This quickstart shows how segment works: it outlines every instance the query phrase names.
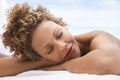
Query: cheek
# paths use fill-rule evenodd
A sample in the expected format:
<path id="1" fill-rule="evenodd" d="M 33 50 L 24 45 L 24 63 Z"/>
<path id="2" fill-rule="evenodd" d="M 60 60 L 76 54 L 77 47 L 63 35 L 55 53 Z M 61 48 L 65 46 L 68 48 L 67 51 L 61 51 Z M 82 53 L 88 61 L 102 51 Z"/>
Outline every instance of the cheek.
<path id="1" fill-rule="evenodd" d="M 66 40 L 65 41 L 69 42 L 73 41 L 73 37 L 71 33 L 67 32 L 65 32 L 63 36 L 65 38 L 62 38 Z"/>
<path id="2" fill-rule="evenodd" d="M 56 51 L 54 51 L 50 54 L 46 56 L 46 60 L 47 59 L 52 62 L 54 63 L 58 63 L 61 62 L 61 56 L 58 51 L 57 49 Z"/>

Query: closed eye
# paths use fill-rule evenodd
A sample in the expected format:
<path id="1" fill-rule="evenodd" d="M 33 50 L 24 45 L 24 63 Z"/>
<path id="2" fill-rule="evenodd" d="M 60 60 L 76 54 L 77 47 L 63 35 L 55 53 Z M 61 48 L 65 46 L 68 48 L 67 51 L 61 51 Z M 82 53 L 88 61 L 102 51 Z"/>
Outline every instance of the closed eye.
<path id="1" fill-rule="evenodd" d="M 61 38 L 63 34 L 63 31 L 61 31 L 57 37 L 57 39 Z"/>
<path id="2" fill-rule="evenodd" d="M 53 47 L 50 47 L 48 50 L 48 54 L 49 54 L 53 51 Z"/>

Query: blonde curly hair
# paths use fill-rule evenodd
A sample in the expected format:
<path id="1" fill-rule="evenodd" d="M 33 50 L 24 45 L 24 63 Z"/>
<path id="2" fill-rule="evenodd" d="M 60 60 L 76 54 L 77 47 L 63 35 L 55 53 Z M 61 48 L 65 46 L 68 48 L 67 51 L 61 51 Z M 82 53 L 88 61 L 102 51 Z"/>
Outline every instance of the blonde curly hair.
<path id="1" fill-rule="evenodd" d="M 39 56 L 38 53 L 32 48 L 31 43 L 32 34 L 35 29 L 36 29 L 37 25 L 41 23 L 44 20 L 49 20 L 53 21 L 58 24 L 62 26 L 66 26 L 66 25 L 62 20 L 61 18 L 57 18 L 53 15 L 45 8 L 44 8 L 41 6 L 39 6 L 36 8 L 35 9 L 31 7 L 26 3 L 21 4 L 17 3 L 15 6 L 8 11 L 7 20 L 8 18 L 7 22 L 8 21 L 6 25 L 5 26 L 6 30 L 3 34 L 3 42 L 5 46 L 9 46 L 10 47 L 10 51 L 13 52 L 14 52 L 14 56 L 19 56 L 19 55 L 27 59 L 32 60 L 36 60 L 40 58 L 40 54 Z"/>

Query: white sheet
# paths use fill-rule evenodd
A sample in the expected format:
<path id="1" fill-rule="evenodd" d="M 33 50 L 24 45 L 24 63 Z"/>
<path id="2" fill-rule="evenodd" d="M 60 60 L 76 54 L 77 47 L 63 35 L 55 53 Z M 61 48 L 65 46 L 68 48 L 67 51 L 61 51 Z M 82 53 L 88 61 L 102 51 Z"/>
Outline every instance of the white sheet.
<path id="1" fill-rule="evenodd" d="M 67 71 L 49 71 L 35 70 L 30 70 L 32 71 L 27 71 L 22 73 L 15 76 L 3 77 L 0 78 L 0 80 L 120 80 L 120 76 L 116 75 L 102 75 L 88 74 L 79 74 L 71 73 Z"/>

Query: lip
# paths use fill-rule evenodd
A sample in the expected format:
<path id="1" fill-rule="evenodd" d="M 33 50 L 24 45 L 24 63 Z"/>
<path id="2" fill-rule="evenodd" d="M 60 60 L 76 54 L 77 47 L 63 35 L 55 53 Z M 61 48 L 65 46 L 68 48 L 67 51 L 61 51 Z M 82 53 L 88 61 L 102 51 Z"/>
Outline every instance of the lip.
<path id="1" fill-rule="evenodd" d="M 72 44 L 64 58 L 65 59 L 71 56 L 73 51 L 73 44 Z"/>

